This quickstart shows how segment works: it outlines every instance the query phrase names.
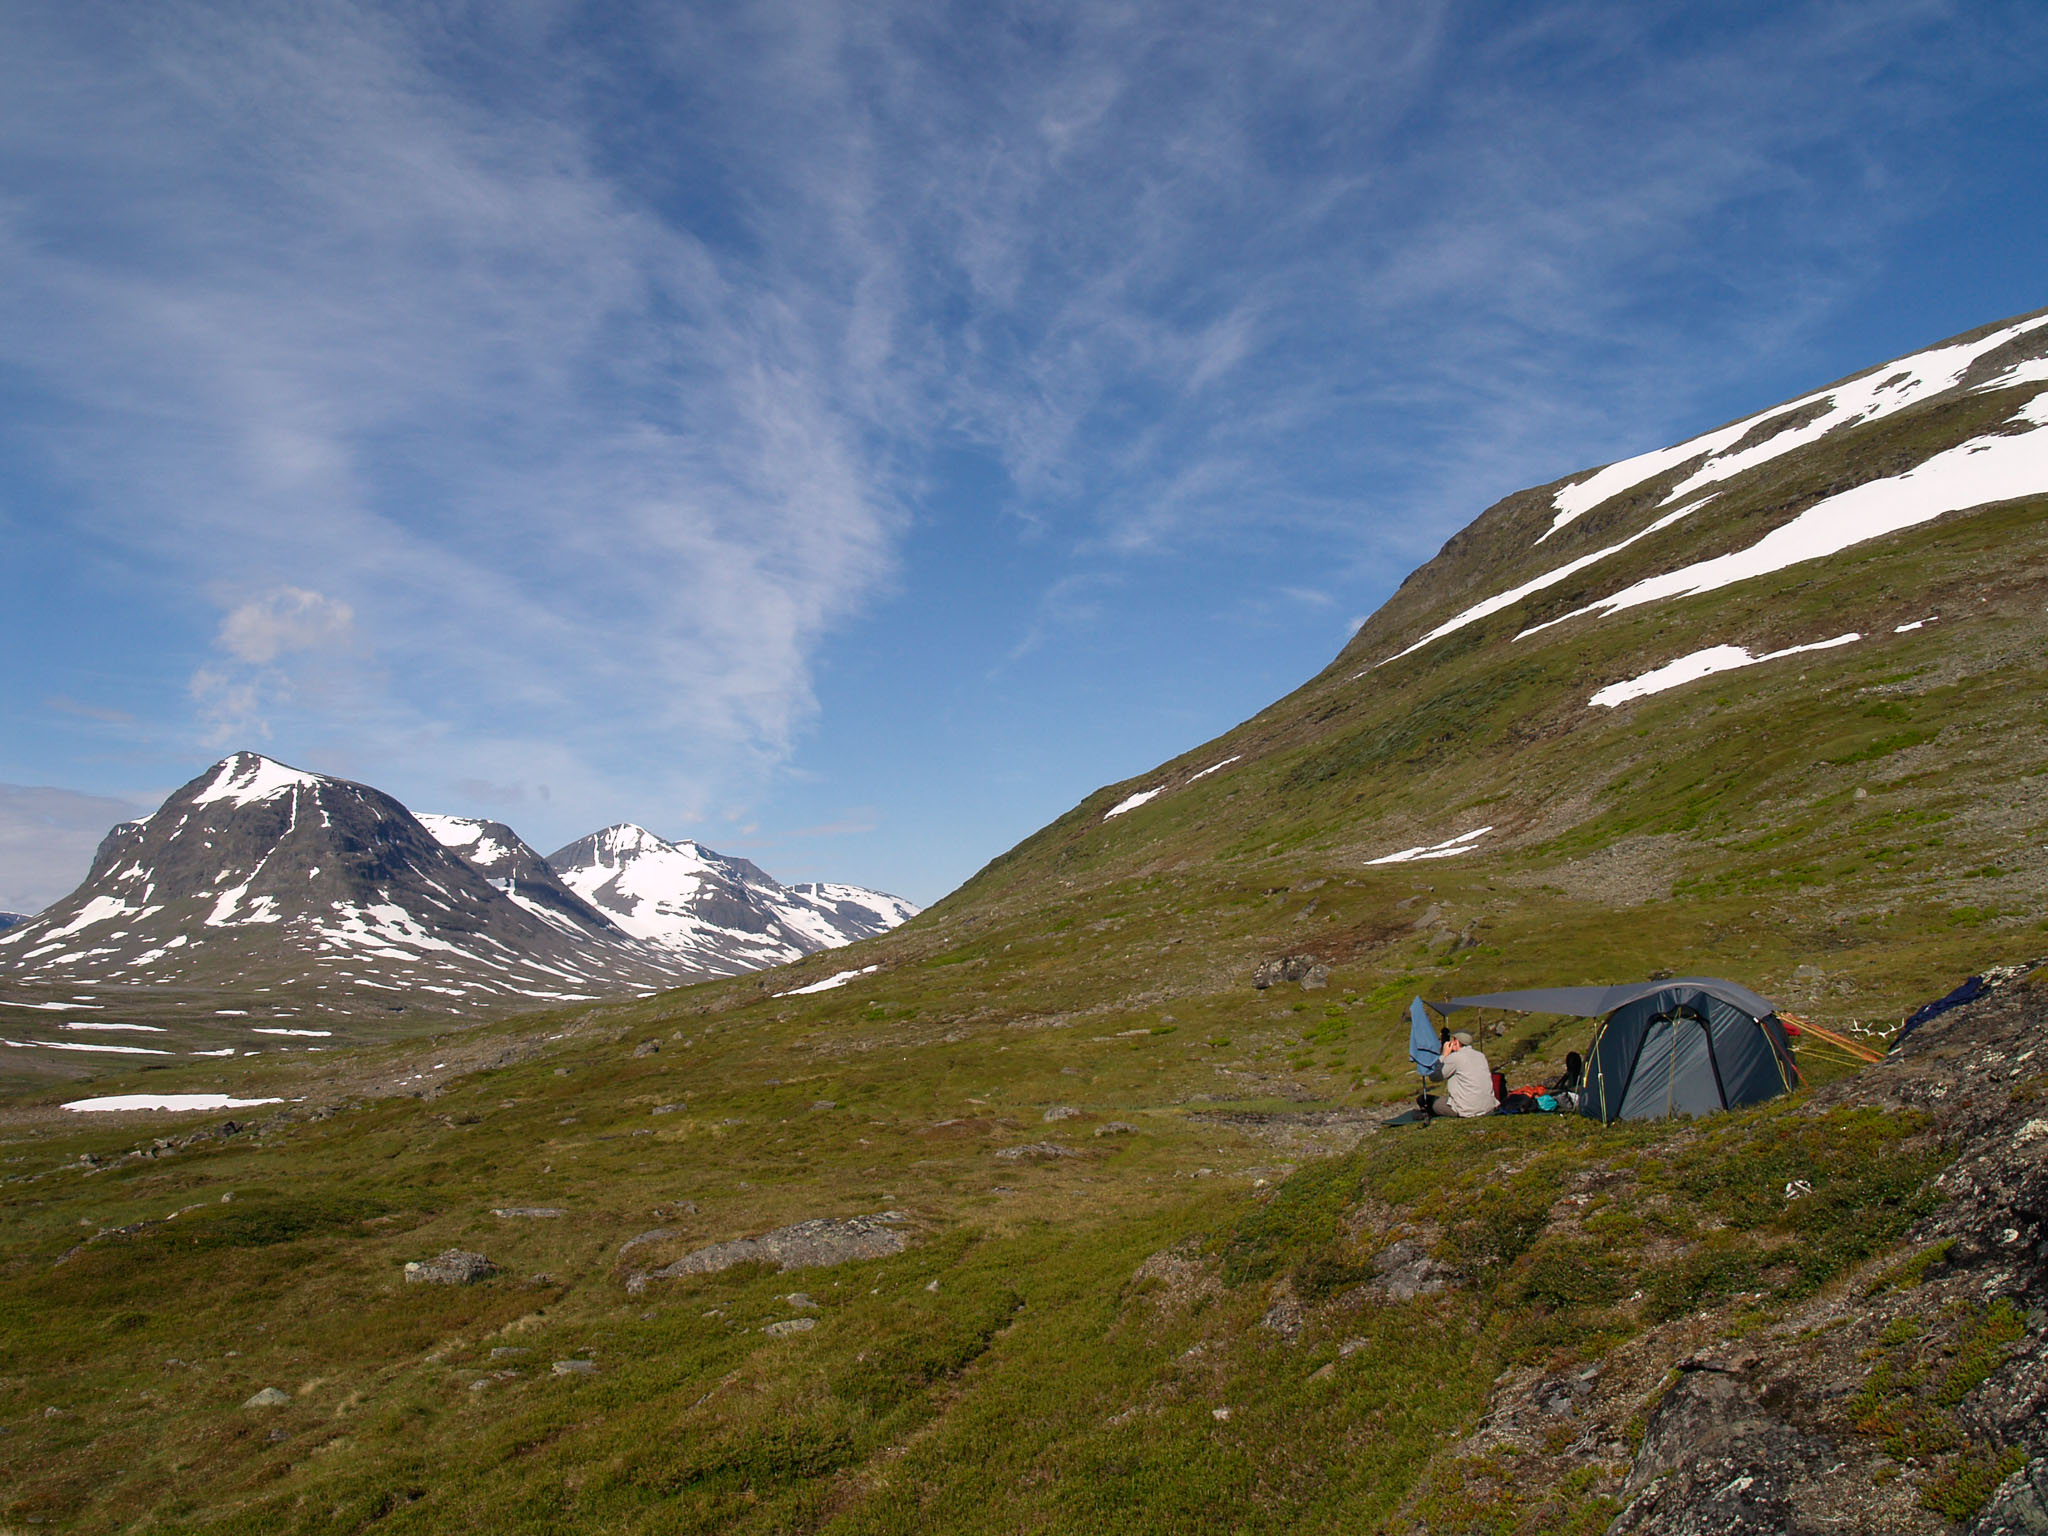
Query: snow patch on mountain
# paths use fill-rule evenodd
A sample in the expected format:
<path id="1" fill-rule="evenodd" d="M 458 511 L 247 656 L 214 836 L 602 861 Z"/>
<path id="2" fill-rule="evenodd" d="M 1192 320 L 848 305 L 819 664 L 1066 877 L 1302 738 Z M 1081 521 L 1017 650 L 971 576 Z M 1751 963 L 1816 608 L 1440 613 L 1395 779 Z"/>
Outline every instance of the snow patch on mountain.
<path id="1" fill-rule="evenodd" d="M 1555 518 L 1539 544 L 1599 504 L 1702 455 L 1707 461 L 1666 496 L 1665 504 L 1811 443 L 1837 429 L 1873 421 L 1958 386 L 1978 360 L 2019 337 L 2048 324 L 2046 315 L 2002 328 L 1974 341 L 1936 347 L 1873 369 L 1859 377 L 1681 443 L 1610 465 L 1554 493 Z M 2007 369 L 1978 388 L 2004 388 L 2048 376 L 2048 360 L 2031 359 Z M 1735 449 L 1759 424 L 1814 411 L 1811 421 L 1791 426 L 1741 450 Z"/>
<path id="2" fill-rule="evenodd" d="M 1380 865 L 1445 858 L 1461 855 L 1474 850 L 1477 840 L 1493 830 L 1492 825 L 1477 828 L 1436 844 L 1417 846 L 1365 861 L 1369 865 Z"/>
<path id="3" fill-rule="evenodd" d="M 324 782 L 321 776 L 292 768 L 255 753 L 244 752 L 233 755 L 216 766 L 211 781 L 188 800 L 192 807 L 221 803 L 236 806 L 245 806 L 300 789 L 316 789 Z"/>
<path id="4" fill-rule="evenodd" d="M 1740 646 L 1720 645 L 1693 652 L 1634 678 L 1604 687 L 1590 697 L 1589 705 L 1611 708 L 1628 701 L 1658 693 L 1712 675 L 1805 653 L 1831 649 L 1859 641 L 1863 636 L 1853 632 L 1827 640 L 1755 655 Z"/>
<path id="5" fill-rule="evenodd" d="M 2048 491 L 2048 431 L 2048 393 L 2031 398 L 2009 421 L 2023 430 L 1977 437 L 1935 455 L 1900 476 L 1872 481 L 1825 499 L 1742 550 L 1641 580 L 1621 591 L 1521 632 L 1517 640 L 1587 614 L 1609 614 L 1670 598 L 1696 595 L 1834 554 L 1861 543 L 1925 523 L 1948 513 Z"/>

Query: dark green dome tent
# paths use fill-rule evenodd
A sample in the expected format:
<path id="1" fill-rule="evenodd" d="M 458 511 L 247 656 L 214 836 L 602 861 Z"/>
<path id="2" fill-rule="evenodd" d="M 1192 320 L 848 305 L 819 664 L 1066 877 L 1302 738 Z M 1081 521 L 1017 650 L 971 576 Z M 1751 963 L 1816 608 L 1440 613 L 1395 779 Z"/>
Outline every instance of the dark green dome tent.
<path id="1" fill-rule="evenodd" d="M 1599 1018 L 1588 1050 L 1578 1113 L 1607 1122 L 1699 1114 L 1757 1103 L 1795 1089 L 1801 1081 L 1786 1034 L 1771 1003 L 1738 984 L 1712 978 L 1687 978 L 1636 984 L 1545 989 L 1463 997 L 1432 1005 L 1440 1014 L 1476 1007 Z"/>

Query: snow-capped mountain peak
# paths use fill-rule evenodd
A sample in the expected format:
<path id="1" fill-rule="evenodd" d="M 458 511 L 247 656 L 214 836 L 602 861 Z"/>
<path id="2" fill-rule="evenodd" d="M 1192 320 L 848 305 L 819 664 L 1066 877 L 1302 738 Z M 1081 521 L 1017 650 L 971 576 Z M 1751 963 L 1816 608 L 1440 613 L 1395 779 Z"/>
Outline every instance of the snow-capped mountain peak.
<path id="1" fill-rule="evenodd" d="M 547 860 L 568 886 L 633 936 L 687 958 L 695 965 L 733 972 L 777 964 L 887 930 L 914 915 L 917 909 L 897 898 L 851 886 L 784 887 L 746 859 L 722 855 L 688 838 L 670 841 L 636 824 L 621 822 L 559 849 Z"/>

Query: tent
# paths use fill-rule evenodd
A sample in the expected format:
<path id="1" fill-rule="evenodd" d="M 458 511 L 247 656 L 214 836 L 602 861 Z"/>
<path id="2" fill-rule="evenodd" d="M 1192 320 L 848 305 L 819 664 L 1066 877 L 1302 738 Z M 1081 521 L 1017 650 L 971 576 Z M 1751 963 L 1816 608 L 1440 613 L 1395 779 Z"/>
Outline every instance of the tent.
<path id="1" fill-rule="evenodd" d="M 1738 984 L 1711 978 L 1685 978 L 1637 984 L 1543 989 L 1462 997 L 1431 1005 L 1441 1014 L 1477 1007 L 1600 1018 L 1588 1050 L 1579 1113 L 1606 1122 L 1698 1114 L 1754 1104 L 1797 1088 L 1801 1081 L 1785 1029 L 1770 1002 Z"/>

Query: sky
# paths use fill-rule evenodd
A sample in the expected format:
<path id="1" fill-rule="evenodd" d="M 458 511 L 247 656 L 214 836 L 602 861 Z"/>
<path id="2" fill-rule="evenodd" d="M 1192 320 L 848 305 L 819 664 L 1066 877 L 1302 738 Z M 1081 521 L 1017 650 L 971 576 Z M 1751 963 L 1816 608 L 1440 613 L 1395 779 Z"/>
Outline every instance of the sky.
<path id="1" fill-rule="evenodd" d="M 929 903 L 1089 793 L 1201 744 L 1315 674 L 1406 574 L 1501 495 L 1670 442 L 1970 327 L 2048 303 L 2048 12 L 2032 0 L 1737 4 L 1371 0 L 1272 5 L 789 0 L 703 4 L 18 0 L 0 11 L 0 791 L 0 910 L 35 910 L 78 883 L 99 835 L 239 747 L 378 785 L 414 809 L 503 819 L 544 852 L 621 819 L 751 858 L 781 879 L 845 879 Z"/>

